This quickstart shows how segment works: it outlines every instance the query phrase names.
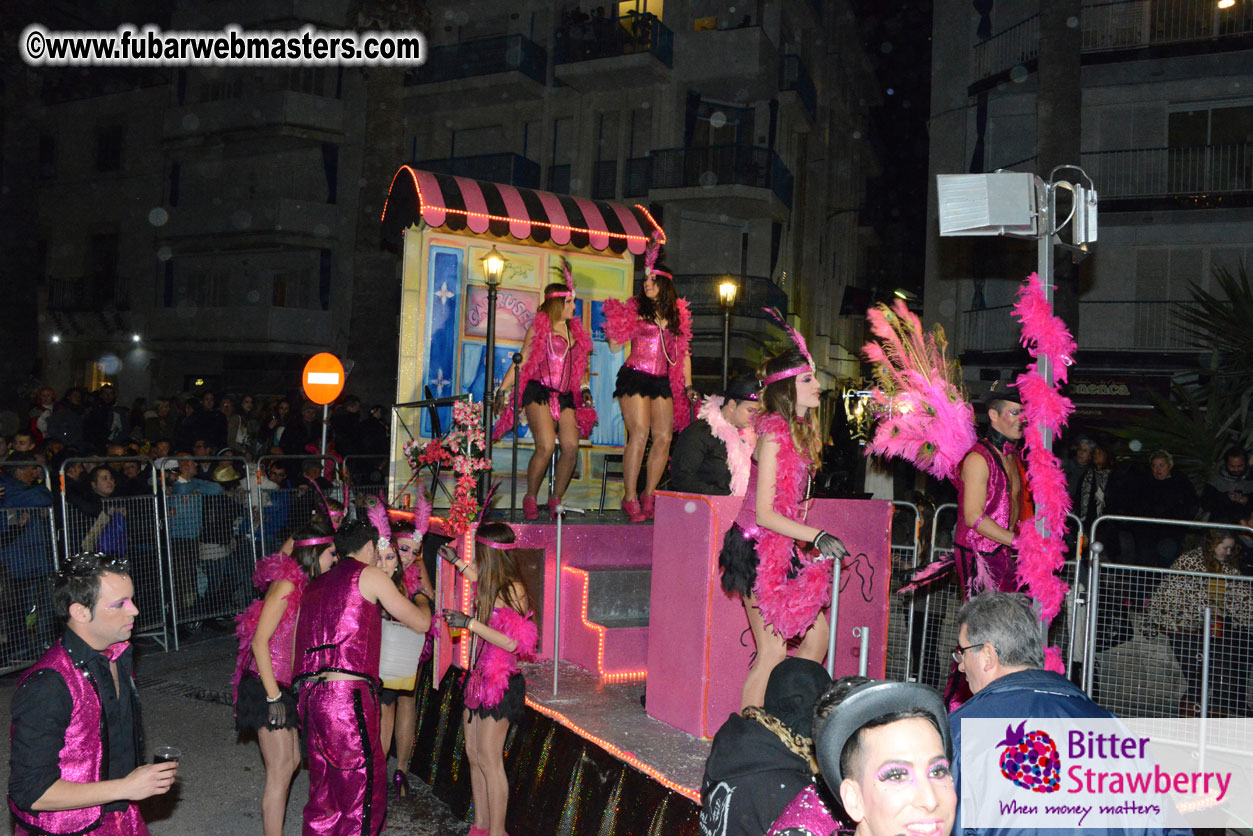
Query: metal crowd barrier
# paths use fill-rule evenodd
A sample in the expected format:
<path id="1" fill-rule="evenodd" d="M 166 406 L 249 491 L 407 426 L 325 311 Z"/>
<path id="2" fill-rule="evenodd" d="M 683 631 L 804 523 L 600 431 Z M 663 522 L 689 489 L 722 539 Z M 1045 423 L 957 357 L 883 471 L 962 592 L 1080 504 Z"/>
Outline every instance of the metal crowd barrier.
<path id="1" fill-rule="evenodd" d="M 243 610 L 252 599 L 251 576 L 257 559 L 254 517 L 248 485 L 249 471 L 244 457 L 178 457 L 160 458 L 154 463 L 163 477 L 160 481 L 160 500 L 164 515 L 164 543 L 171 580 L 170 623 L 175 626 L 196 624 L 215 619 L 225 619 Z M 179 647 L 178 629 L 174 630 L 175 650 Z"/>
<path id="2" fill-rule="evenodd" d="M 351 497 L 387 495 L 389 457 L 385 455 L 354 455 L 345 456 L 343 462 L 347 477 L 348 489 Z"/>
<path id="3" fill-rule="evenodd" d="M 912 653 L 911 639 L 914 627 L 914 595 L 897 596 L 896 592 L 918 564 L 922 518 L 917 505 L 908 502 L 894 501 L 891 536 L 891 575 L 886 659 L 886 678 L 905 681 L 911 669 Z"/>
<path id="4" fill-rule="evenodd" d="M 153 460 L 143 457 L 115 458 L 78 458 L 64 460 L 59 473 L 62 544 L 66 556 L 85 551 L 97 551 L 128 560 L 139 613 L 133 633 L 135 637 L 152 637 L 168 649 L 168 625 L 166 620 L 168 564 L 162 554 L 162 521 L 155 484 Z M 94 473 L 105 466 L 114 476 L 115 488 L 107 498 L 92 488 Z"/>
<path id="5" fill-rule="evenodd" d="M 317 507 L 316 493 L 311 485 L 301 476 L 300 469 L 304 462 L 314 460 L 324 462 L 333 460 L 332 457 L 309 454 L 300 456 L 264 456 L 258 459 L 256 467 L 259 477 L 266 478 L 276 463 L 285 466 L 288 484 L 295 487 L 264 488 L 259 485 L 254 500 L 257 506 L 258 554 L 263 556 L 277 552 L 289 536 L 309 521 Z M 329 500 L 342 501 L 342 490 L 337 486 L 325 494 Z"/>
<path id="6" fill-rule="evenodd" d="M 0 650 L 0 674 L 26 667 L 33 663 L 55 639 L 60 631 L 53 610 L 46 577 L 59 567 L 53 497 L 49 472 L 43 464 L 32 461 L 2 465 L 0 470 L 18 483 L 6 482 L 6 494 L 0 502 L 0 562 L 5 574 L 0 594 L 0 625 L 3 629 L 4 646 Z M 30 485 L 19 494 L 18 471 L 34 468 L 42 474 L 42 481 Z"/>
<path id="7" fill-rule="evenodd" d="M 943 690 L 948 678 L 950 666 L 947 650 L 957 646 L 959 627 L 956 617 L 962 603 L 962 592 L 954 578 L 935 582 L 925 590 L 911 596 L 914 600 L 913 606 L 899 619 L 908 622 L 909 650 L 906 666 L 906 678 Z M 1076 634 L 1075 622 L 1077 610 L 1076 601 L 1079 564 L 1073 557 L 1079 553 L 1083 535 L 1080 520 L 1072 514 L 1068 516 L 1067 553 L 1073 558 L 1064 562 L 1062 574 L 1071 587 L 1062 609 L 1050 625 L 1048 643 L 1061 647 L 1064 662 L 1069 670 L 1075 656 L 1073 638 Z M 936 507 L 931 526 L 931 537 L 928 563 L 952 554 L 958 509 L 955 504 L 947 503 Z"/>
<path id="8" fill-rule="evenodd" d="M 1088 609 L 1085 627 L 1083 678 L 1084 689 L 1101 705 L 1118 714 L 1159 717 L 1202 716 L 1250 717 L 1249 693 L 1253 655 L 1253 577 L 1193 572 L 1107 560 L 1096 531 L 1103 522 L 1133 527 L 1177 528 L 1183 544 L 1188 536 L 1212 530 L 1228 530 L 1235 536 L 1253 536 L 1253 529 L 1236 525 L 1109 515 L 1092 522 L 1087 576 Z"/>

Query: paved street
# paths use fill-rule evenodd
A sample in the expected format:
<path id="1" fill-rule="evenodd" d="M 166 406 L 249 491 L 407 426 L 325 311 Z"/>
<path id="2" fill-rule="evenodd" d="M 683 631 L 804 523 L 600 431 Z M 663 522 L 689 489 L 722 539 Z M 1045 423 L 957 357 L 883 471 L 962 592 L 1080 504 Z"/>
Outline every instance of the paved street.
<path id="1" fill-rule="evenodd" d="M 261 833 L 259 804 L 264 772 L 256 742 L 238 740 L 233 725 L 229 683 L 235 656 L 234 636 L 215 636 L 184 645 L 182 651 L 166 653 L 147 640 L 139 640 L 136 667 L 149 748 L 165 744 L 178 745 L 184 752 L 177 784 L 170 794 L 143 806 L 153 836 L 229 836 Z M 466 833 L 469 826 L 454 819 L 446 806 L 432 796 L 421 781 L 411 779 L 417 794 L 402 802 L 390 797 L 387 834 L 429 836 Z M 292 790 L 284 833 L 296 836 L 300 833 L 300 812 L 307 796 L 308 776 L 303 769 L 297 776 Z M 8 713 L 18 674 L 0 678 L 0 702 L 5 730 L 9 727 Z M 8 781 L 8 736 L 2 742 L 4 783 Z M 11 822 L 0 829 L 0 833 L 12 833 Z"/>

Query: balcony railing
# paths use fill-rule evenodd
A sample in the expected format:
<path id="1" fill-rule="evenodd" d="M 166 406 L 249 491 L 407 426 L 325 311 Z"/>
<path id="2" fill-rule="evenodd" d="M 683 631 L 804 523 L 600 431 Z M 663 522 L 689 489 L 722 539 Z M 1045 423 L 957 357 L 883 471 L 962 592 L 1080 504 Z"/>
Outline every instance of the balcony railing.
<path id="1" fill-rule="evenodd" d="M 1127 198 L 1231 194 L 1253 192 L 1253 143 L 1177 148 L 1158 148 L 1096 152 L 1082 155 L 1082 165 L 1095 182 L 1101 198 Z"/>
<path id="2" fill-rule="evenodd" d="M 610 200 L 614 198 L 616 190 L 616 160 L 607 160 L 605 161 L 596 161 L 593 165 L 593 178 L 591 195 L 594 200 Z"/>
<path id="3" fill-rule="evenodd" d="M 652 14 L 632 14 L 617 18 L 594 18 L 588 21 L 566 23 L 555 32 L 554 63 L 561 64 L 640 53 L 651 53 L 667 67 L 673 67 L 673 32 Z"/>
<path id="4" fill-rule="evenodd" d="M 664 149 L 652 153 L 652 189 L 695 187 L 711 188 L 726 185 L 740 185 L 772 190 L 786 206 L 791 207 L 793 182 L 792 174 L 775 152 L 768 148 L 736 145 L 722 145 L 697 148 Z"/>
<path id="5" fill-rule="evenodd" d="M 731 275 L 730 278 L 739 283 L 739 295 L 732 315 L 769 319 L 762 307 L 774 307 L 786 313 L 788 305 L 788 295 L 767 277 Z M 729 277 L 725 274 L 680 274 L 674 276 L 675 288 L 678 295 L 687 299 L 694 315 L 721 315 L 722 310 L 717 287 Z"/>
<path id="6" fill-rule="evenodd" d="M 1173 148 L 1166 147 L 1088 152 L 1081 154 L 1081 165 L 1093 180 L 1101 200 L 1173 197 L 1207 197 L 1253 192 L 1253 142 L 1240 144 Z M 999 168 L 1037 173 L 1037 158 L 1031 157 Z"/>
<path id="7" fill-rule="evenodd" d="M 1086 301 L 1080 303 L 1080 320 L 1077 340 L 1082 350 L 1162 351 L 1199 352 L 1204 351 L 1178 322 L 1178 311 L 1185 309 L 1194 309 L 1198 306 L 1192 301 Z M 1012 316 L 1010 306 L 999 306 L 980 310 L 967 310 L 962 317 L 962 351 L 1009 351 L 1019 348 L 1020 327 Z"/>
<path id="8" fill-rule="evenodd" d="M 74 277 L 76 278 L 52 278 L 49 282 L 48 306 L 51 311 L 68 313 L 81 312 L 97 312 L 111 308 L 117 310 L 129 310 L 129 304 L 119 286 L 119 279 L 112 278 Z"/>
<path id="9" fill-rule="evenodd" d="M 1082 52 L 1105 52 L 1137 49 L 1146 47 L 1240 37 L 1253 34 L 1253 4 L 1240 2 L 1228 9 L 1219 9 L 1213 0 L 1175 0 L 1168 2 L 1149 0 L 1117 0 L 1106 2 L 1086 1 L 1082 11 Z M 1039 34 L 1039 16 L 1033 15 L 976 45 L 973 54 L 975 80 L 986 79 L 1037 58 Z"/>
<path id="10" fill-rule="evenodd" d="M 623 197 L 625 198 L 646 196 L 651 178 L 652 166 L 652 158 L 647 157 L 629 158 L 625 161 Z"/>
<path id="11" fill-rule="evenodd" d="M 780 57 L 779 78 L 779 90 L 783 92 L 792 91 L 796 92 L 813 120 L 817 118 L 817 93 L 813 82 L 801 58 L 795 55 L 784 55 Z"/>
<path id="12" fill-rule="evenodd" d="M 514 71 L 520 72 L 541 84 L 545 83 L 547 57 L 544 48 L 519 34 L 513 34 L 438 46 L 430 49 L 427 62 L 422 66 L 406 73 L 405 86 L 418 85 Z"/>
<path id="13" fill-rule="evenodd" d="M 455 158 L 431 159 L 415 162 L 415 167 L 437 173 L 453 175 L 529 188 L 540 188 L 540 168 L 538 163 L 514 153 L 499 153 Z"/>

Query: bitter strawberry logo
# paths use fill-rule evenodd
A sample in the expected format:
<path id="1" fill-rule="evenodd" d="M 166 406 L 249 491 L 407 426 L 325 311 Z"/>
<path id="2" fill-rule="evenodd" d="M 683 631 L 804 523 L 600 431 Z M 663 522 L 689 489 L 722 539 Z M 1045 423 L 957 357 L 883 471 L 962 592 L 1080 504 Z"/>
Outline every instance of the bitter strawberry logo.
<path id="1" fill-rule="evenodd" d="M 1002 775 L 1016 785 L 1040 793 L 1051 793 L 1059 790 L 1061 769 L 1058 748 L 1050 736 L 1042 730 L 1025 731 L 1026 720 L 1017 727 L 1007 726 L 1005 739 L 996 745 L 1004 747 L 999 760 Z"/>

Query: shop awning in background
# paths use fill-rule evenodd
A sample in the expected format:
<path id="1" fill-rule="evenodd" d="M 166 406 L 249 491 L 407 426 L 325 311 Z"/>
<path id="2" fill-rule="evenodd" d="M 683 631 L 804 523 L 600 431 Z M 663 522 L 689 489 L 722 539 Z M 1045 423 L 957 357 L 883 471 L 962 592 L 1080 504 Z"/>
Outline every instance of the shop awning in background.
<path id="1" fill-rule="evenodd" d="M 643 206 L 618 204 L 413 169 L 402 165 L 392 180 L 382 218 L 385 235 L 393 239 L 421 217 L 429 226 L 456 231 L 463 229 L 543 243 L 551 240 L 554 244 L 587 247 L 602 251 L 643 253 L 656 231 L 662 244 L 666 236 Z"/>

